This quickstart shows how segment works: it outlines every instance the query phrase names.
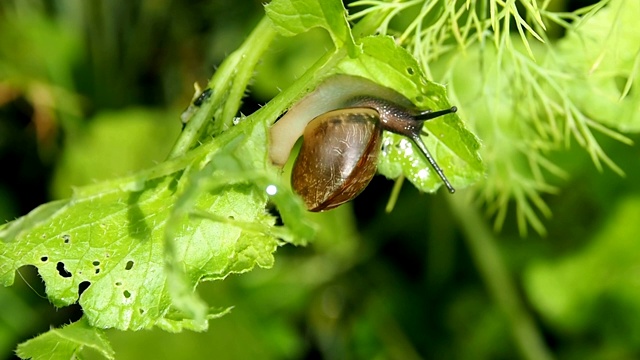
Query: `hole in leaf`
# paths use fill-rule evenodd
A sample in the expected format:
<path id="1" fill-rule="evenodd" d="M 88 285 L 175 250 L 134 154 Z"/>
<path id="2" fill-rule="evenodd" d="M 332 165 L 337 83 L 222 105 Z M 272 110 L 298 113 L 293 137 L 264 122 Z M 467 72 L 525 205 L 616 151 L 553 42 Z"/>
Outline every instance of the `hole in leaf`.
<path id="1" fill-rule="evenodd" d="M 131 293 L 127 290 L 126 289 L 123 293 L 123 294 L 125 298 L 129 298 L 131 297 Z"/>
<path id="2" fill-rule="evenodd" d="M 283 226 L 284 224 L 280 213 L 276 207 L 274 206 L 269 206 L 267 210 L 268 210 L 269 214 L 275 218 L 275 226 Z"/>
<path id="3" fill-rule="evenodd" d="M 65 264 L 62 262 L 58 262 L 56 268 L 59 273 L 59 275 L 63 277 L 64 278 L 68 278 L 72 276 L 72 274 L 68 271 L 65 268 Z"/>
<path id="4" fill-rule="evenodd" d="M 115 286 L 121 286 L 122 284 L 122 282 L 118 281 L 119 282 L 115 282 Z"/>
<path id="5" fill-rule="evenodd" d="M 100 264 L 100 262 L 98 261 L 93 261 L 92 265 L 93 264 L 95 266 L 99 266 Z"/>
<path id="6" fill-rule="evenodd" d="M 415 99 L 417 103 L 422 103 L 424 101 L 424 97 L 419 95 L 415 97 Z"/>
<path id="7" fill-rule="evenodd" d="M 125 270 L 131 270 L 134 264 L 134 262 L 130 260 L 131 261 L 128 261 L 125 267 Z"/>
<path id="8" fill-rule="evenodd" d="M 66 234 L 62 235 L 62 238 L 65 244 L 70 243 L 70 238 L 71 238 L 69 234 Z"/>
<path id="9" fill-rule="evenodd" d="M 227 217 L 229 218 L 227 219 L 231 220 L 235 220 L 235 217 L 231 215 Z"/>
<path id="10" fill-rule="evenodd" d="M 101 269 L 97 268 L 95 270 L 95 274 L 99 274 L 100 270 Z"/>
<path id="11" fill-rule="evenodd" d="M 48 257 L 47 256 L 43 256 L 39 259 L 43 262 L 47 262 L 48 261 Z"/>
<path id="12" fill-rule="evenodd" d="M 87 281 L 82 281 L 78 286 L 78 295 L 80 296 L 91 284 L 91 282 Z"/>
<path id="13" fill-rule="evenodd" d="M 56 307 L 49 302 L 46 294 L 44 281 L 37 267 L 32 265 L 24 265 L 17 269 L 18 278 L 13 285 L 16 291 L 19 290 L 24 300 L 29 299 L 28 301 L 34 310 L 37 306 L 38 312 L 42 317 L 39 321 L 28 323 L 35 328 L 39 333 L 50 329 L 50 327 L 57 328 L 79 320 L 84 315 L 81 307 L 77 302 L 68 306 L 60 307 Z M 0 311 L 4 316 L 7 308 L 3 307 Z M 10 358 L 18 358 L 9 356 L 5 357 L 0 356 L 1 359 Z M 41 323 L 42 319 L 47 319 Z M 51 265 L 55 266 L 55 262 Z M 27 296 L 29 291 L 29 298 Z"/>
<path id="14" fill-rule="evenodd" d="M 44 281 L 38 272 L 38 267 L 31 265 L 26 265 L 17 269 L 17 274 L 23 282 L 19 284 L 24 286 L 29 289 L 40 298 L 47 299 L 45 288 Z"/>
<path id="15" fill-rule="evenodd" d="M 145 312 L 145 310 L 141 308 L 140 307 L 139 312 L 142 316 Z"/>
<path id="16" fill-rule="evenodd" d="M 409 75 L 414 75 L 415 73 L 414 69 L 411 67 L 407 67 L 407 69 L 406 70 Z"/>

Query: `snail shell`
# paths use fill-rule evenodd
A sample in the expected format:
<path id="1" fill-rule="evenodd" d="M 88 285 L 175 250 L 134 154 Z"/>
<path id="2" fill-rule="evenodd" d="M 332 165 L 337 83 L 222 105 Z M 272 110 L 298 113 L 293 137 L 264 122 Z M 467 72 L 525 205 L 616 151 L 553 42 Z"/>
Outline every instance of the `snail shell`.
<path id="1" fill-rule="evenodd" d="M 364 190 L 376 172 L 378 155 L 381 147 L 381 127 L 377 111 L 367 108 L 353 109 L 352 108 L 331 111 L 316 118 L 308 124 L 305 130 L 301 149 L 292 169 L 292 189 L 302 197 L 310 211 L 320 211 L 332 209 L 352 199 Z"/>

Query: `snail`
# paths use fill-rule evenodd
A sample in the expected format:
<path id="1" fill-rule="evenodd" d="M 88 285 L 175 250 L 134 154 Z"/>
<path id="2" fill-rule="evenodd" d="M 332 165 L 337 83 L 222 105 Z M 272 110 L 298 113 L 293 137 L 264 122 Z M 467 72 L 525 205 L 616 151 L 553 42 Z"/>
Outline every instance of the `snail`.
<path id="1" fill-rule="evenodd" d="M 456 107 L 437 111 L 419 111 L 407 98 L 393 90 L 379 85 L 365 78 L 346 75 L 336 75 L 326 80 L 314 91 L 292 107 L 271 129 L 270 158 L 275 165 L 283 166 L 298 138 L 303 135 L 301 148 L 293 166 L 291 180 L 292 188 L 303 200 L 309 210 L 314 212 L 332 209 L 354 198 L 363 191 L 376 173 L 378 156 L 382 145 L 382 130 L 406 136 L 417 146 L 451 193 L 455 191 L 421 139 L 424 121 L 458 111 Z"/>

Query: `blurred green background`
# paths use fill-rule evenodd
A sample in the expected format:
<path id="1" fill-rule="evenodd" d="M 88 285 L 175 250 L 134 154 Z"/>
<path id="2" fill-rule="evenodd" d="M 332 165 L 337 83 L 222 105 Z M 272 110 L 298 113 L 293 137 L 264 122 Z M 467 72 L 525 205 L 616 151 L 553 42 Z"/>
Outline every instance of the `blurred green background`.
<path id="1" fill-rule="evenodd" d="M 118 359 L 182 359 L 190 358 L 249 359 L 351 358 L 370 359 L 510 359 L 519 357 L 508 322 L 484 283 L 444 196 L 420 194 L 410 186 L 404 186 L 394 212 L 387 214 L 383 210 L 394 183 L 378 176 L 361 196 L 351 204 L 317 218 L 326 225 L 317 241 L 305 248 L 284 247 L 278 250 L 274 269 L 261 269 L 198 287 L 202 295 L 212 306 L 235 306 L 230 315 L 211 321 L 209 332 L 172 334 L 154 330 L 131 333 L 107 331 Z M 179 116 L 192 98 L 194 81 L 204 85 L 222 59 L 239 45 L 263 15 L 262 1 L 214 1 L 124 0 L 82 1 L 2 0 L 0 12 L 0 219 L 9 221 L 50 200 L 69 196 L 72 187 L 126 174 L 163 160 L 181 130 Z M 560 359 L 640 359 L 640 150 L 600 136 L 601 145 L 627 175 L 622 179 L 611 171 L 597 172 L 587 155 L 577 147 L 553 156 L 571 176 L 556 184 L 561 190 L 558 195 L 544 196 L 554 215 L 545 221 L 549 235 L 520 237 L 512 213 L 495 241 L 525 305 L 551 351 Z M 79 306 L 56 310 L 48 303 L 36 269 L 24 267 L 14 287 L 0 288 L 0 357 L 11 358 L 17 343 L 82 316 Z M 289 39 L 279 39 L 261 66 L 241 112 L 249 114 L 288 84 L 331 45 L 320 31 Z M 591 2 L 554 1 L 555 9 L 573 10 Z"/>

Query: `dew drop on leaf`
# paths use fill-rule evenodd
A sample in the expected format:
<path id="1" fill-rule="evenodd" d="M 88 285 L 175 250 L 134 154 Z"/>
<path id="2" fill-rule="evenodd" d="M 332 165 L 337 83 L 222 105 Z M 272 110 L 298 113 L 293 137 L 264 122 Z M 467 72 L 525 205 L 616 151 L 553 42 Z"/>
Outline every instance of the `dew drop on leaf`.
<path id="1" fill-rule="evenodd" d="M 266 193 L 270 196 L 276 195 L 277 193 L 277 187 L 275 185 L 271 184 L 266 187 Z"/>

